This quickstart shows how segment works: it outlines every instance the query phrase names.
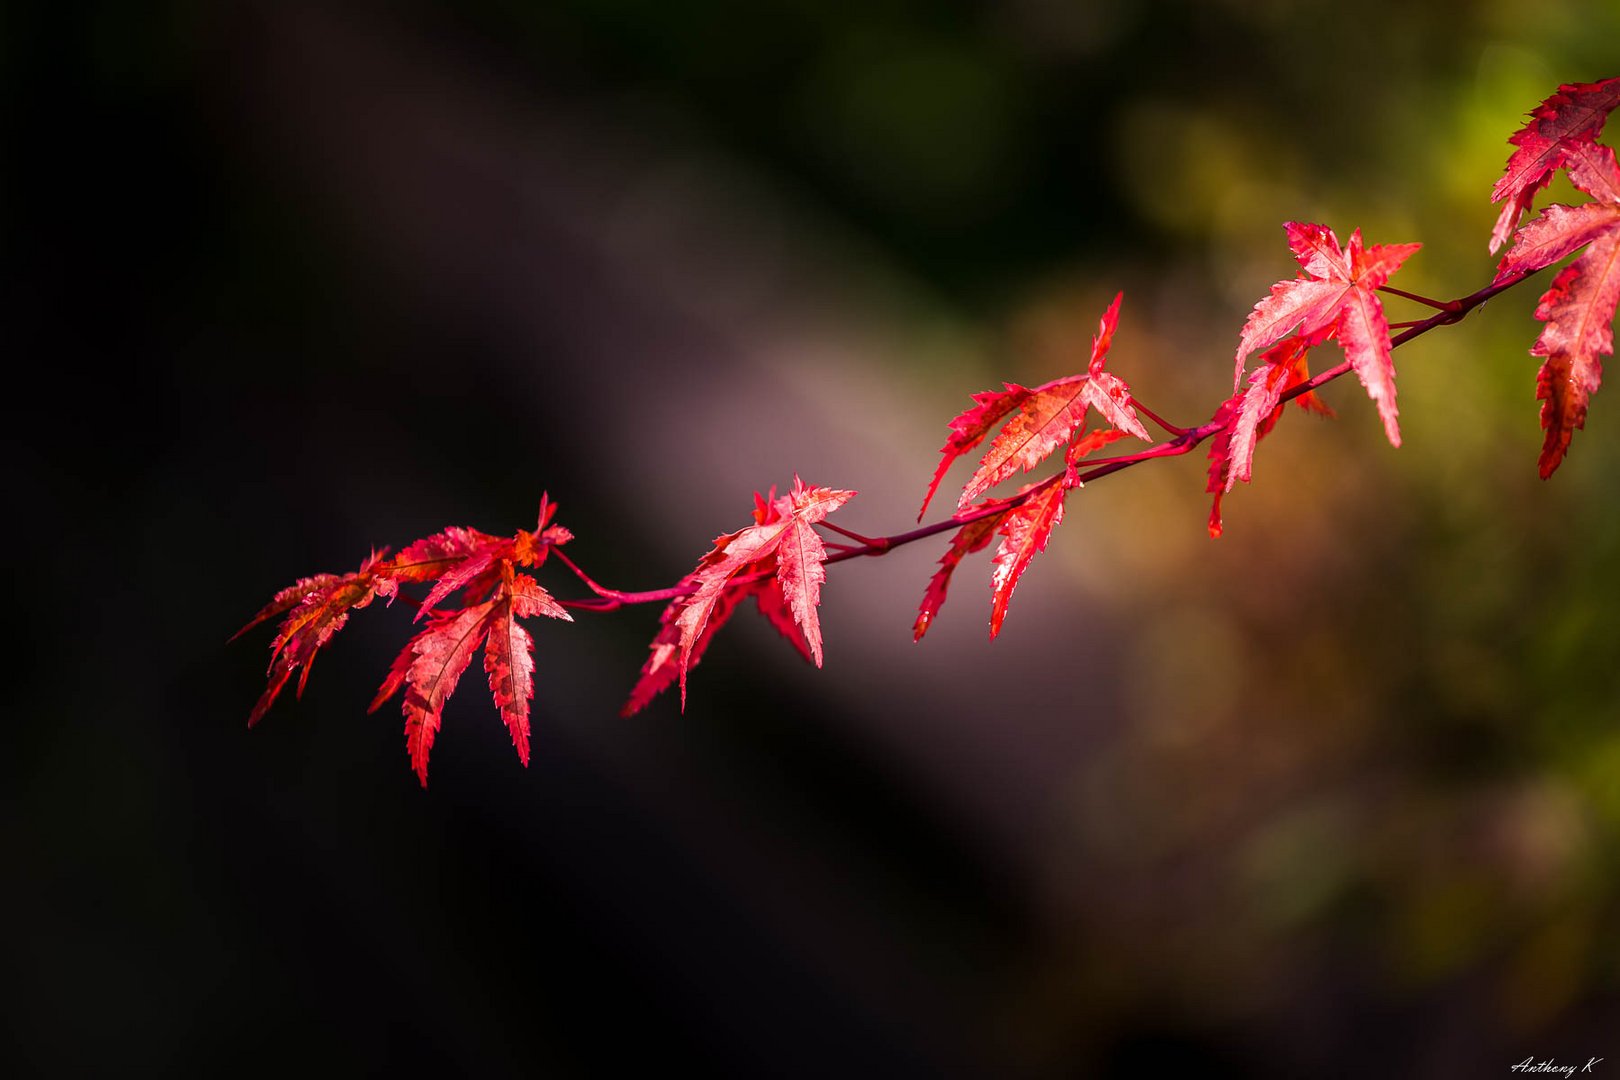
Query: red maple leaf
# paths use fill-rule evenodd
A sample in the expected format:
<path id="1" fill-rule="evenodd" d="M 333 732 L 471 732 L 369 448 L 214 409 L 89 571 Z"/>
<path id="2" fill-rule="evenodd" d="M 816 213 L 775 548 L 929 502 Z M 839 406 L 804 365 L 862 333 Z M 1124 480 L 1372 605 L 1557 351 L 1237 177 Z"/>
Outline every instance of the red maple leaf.
<path id="1" fill-rule="evenodd" d="M 1395 378 L 1387 320 L 1376 292 L 1421 244 L 1364 246 L 1359 228 L 1352 235 L 1347 249 L 1342 251 L 1334 233 L 1324 226 L 1291 222 L 1285 225 L 1289 243 L 1302 270 L 1298 278 L 1273 284 L 1270 295 L 1256 304 L 1243 329 L 1236 355 L 1234 390 L 1241 384 L 1245 362 L 1252 352 L 1272 345 L 1296 330 L 1307 348 L 1335 335 L 1367 392 L 1377 406 L 1391 445 L 1400 446 L 1396 403 Z"/>
<path id="2" fill-rule="evenodd" d="M 1209 477 L 1206 491 L 1214 496 L 1208 527 L 1212 538 L 1222 534 L 1221 500 L 1240 481 L 1251 481 L 1253 456 L 1257 442 L 1271 432 L 1283 412 L 1282 395 L 1310 379 L 1307 363 L 1309 339 L 1297 336 L 1285 339 L 1262 355 L 1263 365 L 1250 373 L 1248 388 L 1231 396 L 1216 412 L 1214 419 L 1225 426 L 1211 439 Z M 1335 413 L 1312 390 L 1290 400 L 1304 410 L 1330 417 Z"/>
<path id="3" fill-rule="evenodd" d="M 1565 165 L 1571 151 L 1592 144 L 1601 131 L 1608 113 L 1620 104 L 1620 76 L 1592 83 L 1563 85 L 1530 113 L 1531 121 L 1508 138 L 1518 148 L 1510 157 L 1504 173 L 1492 190 L 1492 202 L 1507 200 L 1492 233 L 1489 250 L 1495 253 L 1508 238 L 1522 214 L 1531 207 L 1536 192 L 1548 186 L 1556 170 Z"/>
<path id="4" fill-rule="evenodd" d="M 571 616 L 530 576 L 514 572 L 507 565 L 502 596 L 496 601 L 487 619 L 488 628 L 485 655 L 485 669 L 494 702 L 507 726 L 522 764 L 528 765 L 530 735 L 529 704 L 533 694 L 533 640 L 519 622 L 519 618 L 541 615 L 571 621 Z"/>
<path id="5" fill-rule="evenodd" d="M 1595 198 L 1575 208 L 1555 203 L 1518 231 L 1514 245 L 1499 265 L 1496 281 L 1542 269 L 1584 247 L 1586 251 L 1559 272 L 1537 307 L 1535 317 L 1547 324 L 1529 352 L 1545 359 L 1538 373 L 1537 390 L 1545 438 L 1538 465 L 1541 478 L 1549 478 L 1563 460 L 1575 430 L 1583 428 L 1591 395 L 1599 388 L 1602 373 L 1600 356 L 1613 354 L 1613 324 L 1620 299 L 1620 170 L 1613 149 L 1594 143 L 1573 149 L 1562 159 L 1572 184 Z"/>
<path id="6" fill-rule="evenodd" d="M 442 721 L 442 711 L 473 656 L 488 634 L 490 615 L 495 605 L 492 600 L 479 604 L 430 617 L 428 627 L 411 640 L 394 665 L 395 672 L 403 666 L 406 689 L 403 704 L 407 752 L 422 785 L 426 786 L 429 755 Z M 373 707 L 379 706 L 387 697 L 382 697 Z"/>
<path id="7" fill-rule="evenodd" d="M 989 635 L 992 641 L 999 633 L 1014 591 L 1023 573 L 1036 553 L 1044 550 L 1053 529 L 1061 523 L 1069 484 L 1051 483 L 1002 518 L 995 532 L 1003 538 L 992 561 L 992 604 Z"/>
<path id="8" fill-rule="evenodd" d="M 253 727 L 268 711 L 294 671 L 303 667 L 295 695 L 301 699 L 316 654 L 346 623 L 350 611 L 366 607 L 383 589 L 378 576 L 386 549 L 373 551 L 356 572 L 343 575 L 320 574 L 300 580 L 279 593 L 230 639 L 234 639 L 270 618 L 287 613 L 273 640 L 267 687 L 249 715 L 248 726 Z"/>
<path id="9" fill-rule="evenodd" d="M 820 586 L 825 579 L 825 545 L 813 527 L 857 493 L 820 487 L 806 488 L 796 475 L 789 495 L 767 498 L 756 494 L 755 525 L 717 538 L 714 547 L 676 587 L 691 590 L 675 598 L 661 615 L 661 627 L 650 647 L 651 653 L 621 713 L 631 715 L 674 682 L 679 682 L 684 711 L 687 672 L 698 662 L 714 634 L 749 596 L 754 596 L 761 612 L 818 668 L 823 662 L 818 613 Z"/>
<path id="10" fill-rule="evenodd" d="M 1033 389 L 1006 382 L 1004 392 L 987 391 L 972 395 L 976 405 L 950 421 L 952 434 L 941 451 L 943 456 L 917 516 L 920 520 L 950 465 L 960 456 L 972 450 L 1011 413 L 959 497 L 958 512 L 968 509 L 979 496 L 1020 470 L 1029 471 L 1083 430 L 1088 407 L 1096 409 L 1113 428 L 1152 441 L 1132 406 L 1130 391 L 1123 381 L 1102 369 L 1117 325 L 1122 296 L 1120 292 L 1101 319 L 1086 374 L 1060 378 Z"/>
<path id="11" fill-rule="evenodd" d="M 389 563 L 388 573 L 378 593 L 392 599 L 400 584 L 433 581 L 484 545 L 495 542 L 497 538 L 466 527 L 451 526 L 431 536 L 417 540 L 408 545 Z"/>

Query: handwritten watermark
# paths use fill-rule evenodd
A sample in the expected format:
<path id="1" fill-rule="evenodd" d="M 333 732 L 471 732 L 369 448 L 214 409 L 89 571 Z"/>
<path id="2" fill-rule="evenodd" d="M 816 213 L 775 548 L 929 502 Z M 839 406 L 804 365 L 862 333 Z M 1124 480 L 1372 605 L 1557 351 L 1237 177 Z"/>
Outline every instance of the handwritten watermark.
<path id="1" fill-rule="evenodd" d="M 1598 1057 L 1589 1058 L 1584 1066 L 1560 1064 L 1551 1058 L 1538 1062 L 1532 1056 L 1510 1067 L 1510 1071 L 1517 1073 L 1544 1074 L 1557 1074 L 1568 1078 L 1578 1073 L 1594 1073 L 1596 1065 L 1605 1059 Z"/>

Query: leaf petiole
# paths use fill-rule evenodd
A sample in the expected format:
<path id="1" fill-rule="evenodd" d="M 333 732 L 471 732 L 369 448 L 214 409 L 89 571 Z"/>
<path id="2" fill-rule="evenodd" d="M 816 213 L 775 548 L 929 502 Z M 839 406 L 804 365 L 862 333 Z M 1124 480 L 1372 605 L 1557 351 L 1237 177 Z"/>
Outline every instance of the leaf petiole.
<path id="1" fill-rule="evenodd" d="M 1161 418 L 1138 399 L 1132 396 L 1129 401 L 1135 408 L 1147 417 L 1168 434 L 1175 436 L 1185 435 L 1189 429 L 1171 424 Z"/>
<path id="2" fill-rule="evenodd" d="M 1463 310 L 1458 300 L 1438 301 L 1431 298 L 1386 285 L 1381 285 L 1377 291 L 1401 297 L 1440 311 L 1459 313 Z"/>
<path id="3" fill-rule="evenodd" d="M 815 523 L 819 526 L 839 534 L 853 541 L 861 547 L 882 549 L 888 547 L 890 542 L 888 538 L 872 538 L 842 527 L 825 519 Z M 853 550 L 850 545 L 834 543 L 826 545 L 842 550 Z"/>

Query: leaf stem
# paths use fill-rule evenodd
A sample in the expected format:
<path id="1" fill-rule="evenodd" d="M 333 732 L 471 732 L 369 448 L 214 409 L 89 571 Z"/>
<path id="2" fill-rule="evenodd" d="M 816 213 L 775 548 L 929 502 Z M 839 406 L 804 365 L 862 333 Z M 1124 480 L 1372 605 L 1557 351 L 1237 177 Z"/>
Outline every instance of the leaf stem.
<path id="1" fill-rule="evenodd" d="M 1445 311 L 1456 311 L 1458 301 L 1440 301 L 1390 286 L 1379 286 L 1378 291 L 1401 297 L 1429 307 Z"/>
<path id="2" fill-rule="evenodd" d="M 871 538 L 842 527 L 824 519 L 815 524 L 846 537 L 861 545 L 872 547 L 886 546 L 886 538 Z M 848 545 L 838 544 L 833 546 L 844 548 Z"/>
<path id="3" fill-rule="evenodd" d="M 1173 436 L 1183 435 L 1188 429 L 1171 424 L 1161 418 L 1138 399 L 1132 396 L 1129 401 L 1136 409 L 1145 415 L 1164 431 Z"/>

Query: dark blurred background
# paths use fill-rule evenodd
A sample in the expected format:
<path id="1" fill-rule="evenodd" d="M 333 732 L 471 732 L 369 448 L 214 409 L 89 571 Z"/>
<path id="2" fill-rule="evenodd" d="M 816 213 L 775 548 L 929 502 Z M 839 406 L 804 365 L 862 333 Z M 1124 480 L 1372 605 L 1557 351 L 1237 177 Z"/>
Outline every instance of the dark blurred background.
<path id="1" fill-rule="evenodd" d="M 1111 366 L 1168 418 L 1196 423 L 1229 391 L 1231 349 L 1248 306 L 1293 270 L 1279 225 L 1292 218 L 1425 246 L 1396 284 L 1448 298 L 1489 280 L 1490 191 L 1523 113 L 1560 83 L 1620 74 L 1620 9 L 1609 3 L 904 2 L 203 3 L 7 5 L 0 19 L 5 128 L 0 144 L 13 586 L 6 841 L 6 1050 L 15 1074 L 152 1071 L 597 1075 L 645 1063 L 718 1075 L 1028 1077 L 1138 1075 L 1154 1064 L 1202 1075 L 1497 1075 L 1527 1057 L 1620 1062 L 1620 400 L 1604 392 L 1557 478 L 1537 481 L 1533 284 L 1398 353 L 1404 449 L 1391 450 L 1358 386 L 1333 387 L 1338 422 L 1288 416 L 1227 508 L 1227 536 L 1208 540 L 1202 454 L 1088 487 L 1023 582 L 1002 637 L 985 642 L 987 558 L 970 560 L 929 640 L 914 647 L 908 628 L 942 540 L 833 571 L 824 593 L 825 671 L 808 668 L 760 620 L 738 619 L 691 677 L 691 704 L 616 717 L 657 622 L 651 608 L 538 626 L 534 761 L 522 770 L 475 671 L 448 709 L 425 794 L 408 768 L 397 711 L 363 711 L 410 625 L 406 607 L 362 611 L 321 659 L 307 694 L 246 732 L 271 632 L 224 640 L 280 586 L 455 523 L 510 534 L 549 491 L 588 571 L 621 589 L 668 585 L 749 512 L 753 490 L 805 480 L 862 491 L 839 520 L 869 534 L 907 528 L 950 419 L 977 389 L 1076 372 L 1107 300 L 1127 293 Z"/>

